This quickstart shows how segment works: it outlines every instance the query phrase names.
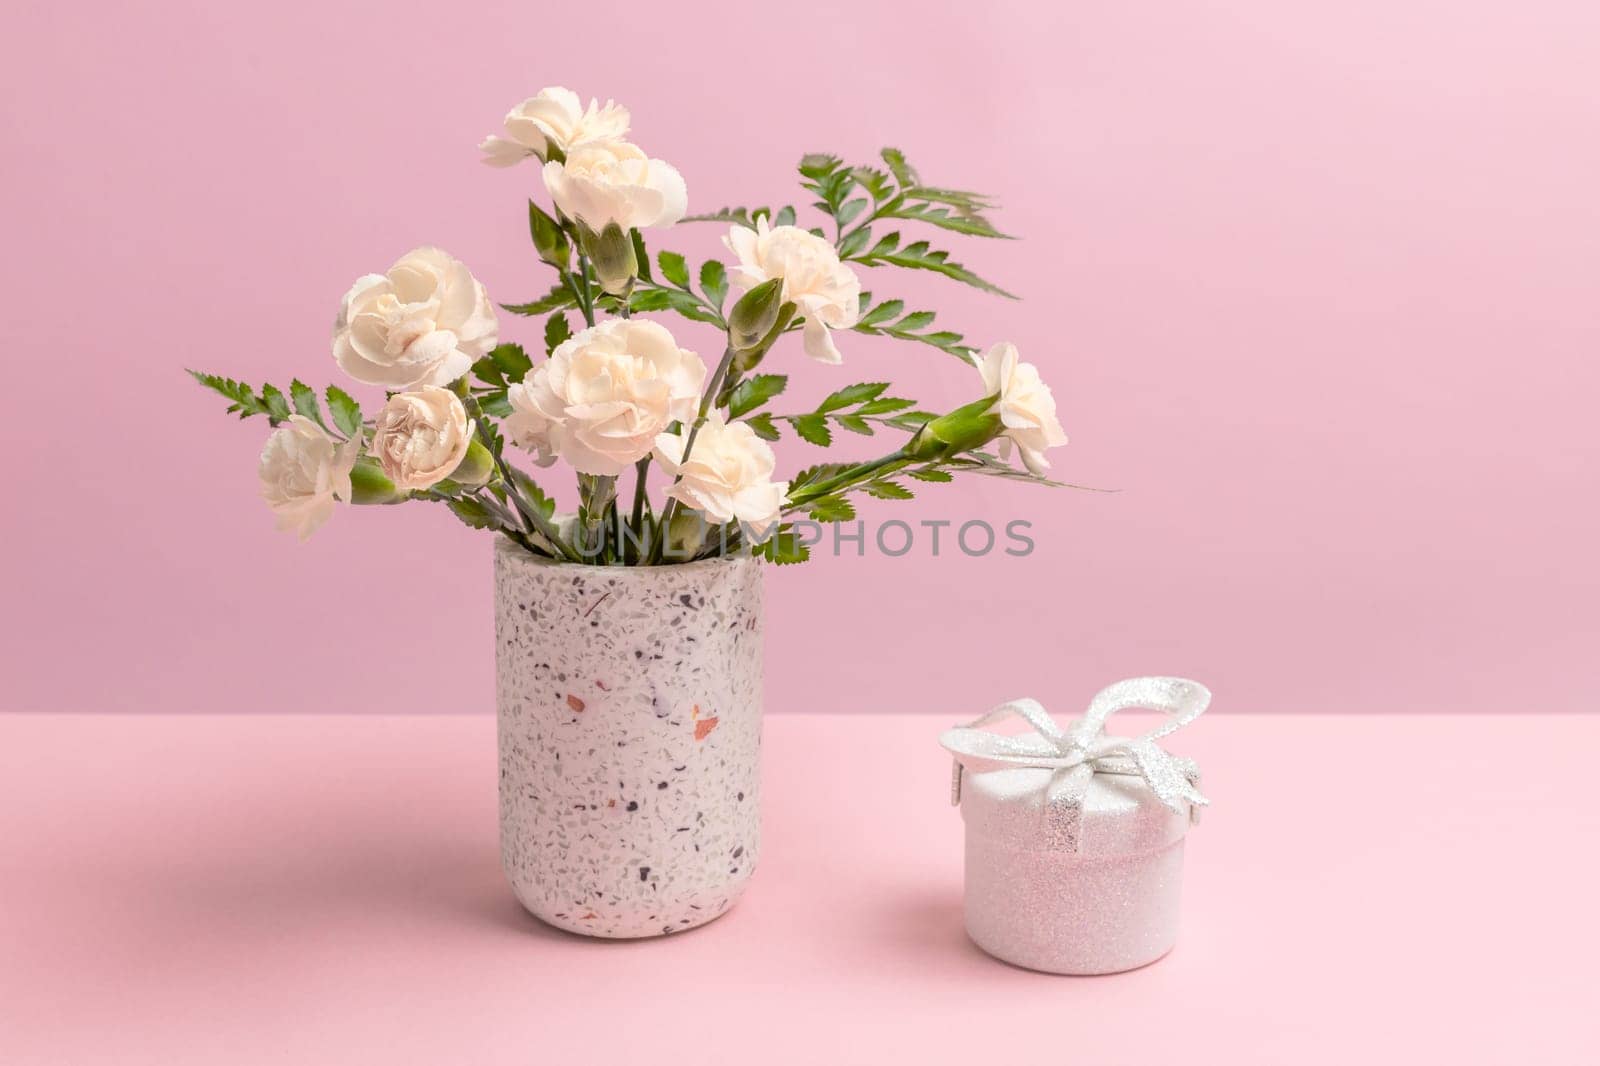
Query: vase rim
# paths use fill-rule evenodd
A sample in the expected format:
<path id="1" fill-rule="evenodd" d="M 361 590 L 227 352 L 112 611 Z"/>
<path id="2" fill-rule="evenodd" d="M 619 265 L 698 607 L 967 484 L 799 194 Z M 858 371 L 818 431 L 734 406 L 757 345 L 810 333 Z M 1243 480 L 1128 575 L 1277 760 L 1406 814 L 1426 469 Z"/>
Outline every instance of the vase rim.
<path id="1" fill-rule="evenodd" d="M 694 569 L 709 569 L 721 566 L 734 565 L 744 561 L 757 562 L 756 557 L 749 555 L 722 556 L 681 562 L 669 562 L 648 566 L 613 564 L 580 563 L 543 557 L 531 553 L 502 534 L 497 534 L 495 538 L 495 552 L 526 564 L 577 571 L 594 571 L 615 574 L 621 572 L 641 572 L 683 571 Z"/>

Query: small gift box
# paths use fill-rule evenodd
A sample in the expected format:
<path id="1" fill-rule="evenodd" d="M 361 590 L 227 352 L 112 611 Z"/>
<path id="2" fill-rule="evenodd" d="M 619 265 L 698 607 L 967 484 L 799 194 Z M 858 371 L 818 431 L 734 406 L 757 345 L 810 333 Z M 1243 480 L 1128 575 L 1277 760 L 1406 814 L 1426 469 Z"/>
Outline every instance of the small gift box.
<path id="1" fill-rule="evenodd" d="M 940 743 L 955 756 L 952 803 L 959 804 L 965 825 L 965 920 L 969 937 L 986 952 L 1022 967 L 1060 974 L 1104 974 L 1135 968 L 1157 960 L 1171 950 L 1177 936 L 1184 838 L 1206 800 L 1196 788 L 1200 775 L 1193 761 L 1167 753 L 1156 742 L 1200 716 L 1211 699 L 1206 687 L 1184 679 L 1152 677 L 1121 681 L 1099 692 L 1083 717 L 1061 729 L 1035 700 L 1006 703 L 966 726 L 945 731 Z M 1170 716 L 1160 727 L 1137 738 L 1105 735 L 1108 717 L 1128 708 L 1157 709 Z M 1012 715 L 1023 719 L 1034 732 L 1010 737 L 984 728 Z"/>

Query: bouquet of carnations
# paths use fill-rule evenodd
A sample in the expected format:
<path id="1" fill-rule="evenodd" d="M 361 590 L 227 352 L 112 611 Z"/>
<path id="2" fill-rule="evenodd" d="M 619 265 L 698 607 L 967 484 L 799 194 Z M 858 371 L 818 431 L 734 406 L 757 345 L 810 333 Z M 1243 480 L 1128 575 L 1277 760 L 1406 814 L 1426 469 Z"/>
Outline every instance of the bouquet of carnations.
<path id="1" fill-rule="evenodd" d="M 534 252 L 556 275 L 549 291 L 528 302 L 495 305 L 466 265 L 437 247 L 417 247 L 381 274 L 364 275 L 345 293 L 331 337 L 333 359 L 350 378 L 384 393 L 371 414 L 344 388 L 253 386 L 212 374 L 191 372 L 242 417 L 265 415 L 274 427 L 260 459 L 260 491 L 283 527 L 306 537 L 343 504 L 438 503 L 469 526 L 499 532 L 538 557 L 607 565 L 653 565 L 753 551 L 776 563 L 802 561 L 809 551 L 792 524 L 801 516 L 827 523 L 854 518 L 853 494 L 908 500 L 914 482 L 947 482 L 964 473 L 1047 483 L 1045 450 L 1066 443 L 1050 390 L 1011 343 L 997 343 L 981 355 L 959 333 L 933 328 L 935 314 L 864 290 L 860 270 L 923 270 L 1009 297 L 904 227 L 989 238 L 1004 237 L 984 215 L 994 205 L 981 194 L 926 185 L 898 150 L 884 149 L 880 166 L 852 166 L 831 155 L 807 154 L 799 163 L 800 184 L 821 224 L 806 227 L 792 205 L 688 214 L 686 184 L 676 169 L 630 142 L 628 110 L 548 87 L 507 114 L 504 134 L 482 142 L 485 164 L 537 163 L 550 206 L 528 201 L 527 216 Z M 782 412 L 772 406 L 785 391 L 794 348 L 827 366 L 840 365 L 851 334 L 882 335 L 937 349 L 976 367 L 973 401 L 946 413 L 926 412 L 879 381 L 843 385 L 810 410 Z M 820 462 L 779 480 L 770 443 L 786 432 L 824 449 L 839 431 L 895 438 L 886 453 L 867 462 Z M 647 247 L 645 235 L 688 221 L 726 225 L 727 260 L 691 265 L 680 253 Z M 562 460 L 576 473 L 578 509 L 562 515 L 512 449 L 542 468 Z M 712 365 L 677 341 L 663 314 L 710 325 L 723 334 L 723 350 Z M 542 321 L 542 345 L 502 341 L 501 312 Z M 662 498 L 652 500 L 651 464 Z"/>

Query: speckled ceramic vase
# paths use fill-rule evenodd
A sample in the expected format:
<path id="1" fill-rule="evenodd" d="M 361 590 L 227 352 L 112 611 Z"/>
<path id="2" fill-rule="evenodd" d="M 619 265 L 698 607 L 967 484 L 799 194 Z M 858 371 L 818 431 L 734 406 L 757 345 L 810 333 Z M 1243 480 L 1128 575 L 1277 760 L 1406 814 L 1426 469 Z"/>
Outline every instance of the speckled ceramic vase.
<path id="1" fill-rule="evenodd" d="M 740 895 L 759 857 L 759 776 L 763 617 L 761 563 L 749 557 L 650 567 L 588 566 L 543 562 L 501 537 L 495 552 L 500 816 L 502 866 L 522 906 L 550 925 L 578 933 L 613 938 L 656 936 L 693 928 L 724 914 Z"/>

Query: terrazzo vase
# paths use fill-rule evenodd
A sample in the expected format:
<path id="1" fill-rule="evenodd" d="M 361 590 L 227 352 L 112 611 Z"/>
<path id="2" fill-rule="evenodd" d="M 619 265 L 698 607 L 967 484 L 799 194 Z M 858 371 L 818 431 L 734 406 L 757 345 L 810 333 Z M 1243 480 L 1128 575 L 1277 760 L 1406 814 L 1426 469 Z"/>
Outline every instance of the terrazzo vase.
<path id="1" fill-rule="evenodd" d="M 502 866 L 520 903 L 541 921 L 572 932 L 608 938 L 652 937 L 693 928 L 726 913 L 742 892 L 759 856 L 759 759 L 761 716 L 763 604 L 760 562 L 747 557 L 651 567 L 589 566 L 544 562 L 501 537 L 495 553 L 500 828 Z"/>

